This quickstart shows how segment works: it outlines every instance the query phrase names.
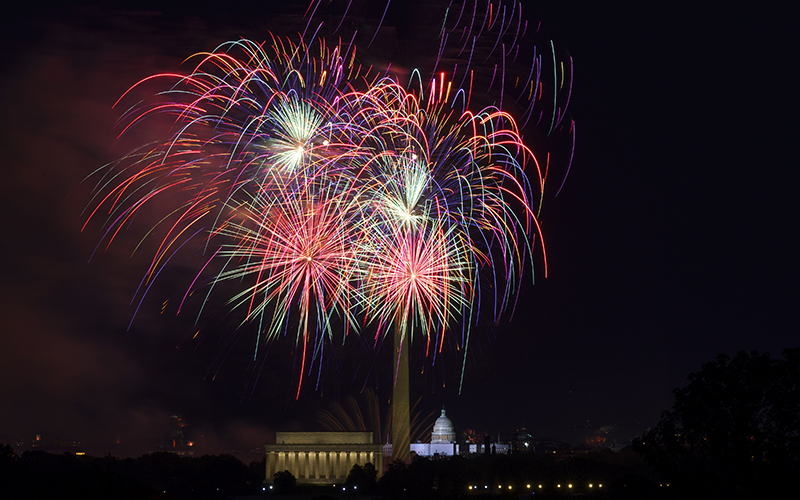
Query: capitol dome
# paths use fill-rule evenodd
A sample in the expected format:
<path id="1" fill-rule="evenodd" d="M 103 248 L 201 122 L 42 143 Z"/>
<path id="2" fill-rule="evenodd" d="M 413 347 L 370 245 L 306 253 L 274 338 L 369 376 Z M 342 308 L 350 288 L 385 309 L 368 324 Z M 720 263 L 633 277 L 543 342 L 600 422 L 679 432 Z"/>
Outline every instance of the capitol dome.
<path id="1" fill-rule="evenodd" d="M 434 425 L 431 440 L 432 444 L 452 443 L 455 442 L 455 433 L 453 425 L 450 419 L 446 416 L 444 407 L 441 412 L 441 416 L 437 419 Z"/>

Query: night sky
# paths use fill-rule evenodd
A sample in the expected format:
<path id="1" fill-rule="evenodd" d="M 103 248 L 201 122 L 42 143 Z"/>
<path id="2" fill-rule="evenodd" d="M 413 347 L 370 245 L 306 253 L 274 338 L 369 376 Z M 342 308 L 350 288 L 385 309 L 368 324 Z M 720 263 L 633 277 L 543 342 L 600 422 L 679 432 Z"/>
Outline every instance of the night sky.
<path id="1" fill-rule="evenodd" d="M 454 357 L 414 379 L 411 398 L 421 397 L 426 414 L 445 405 L 458 431 L 510 432 L 523 425 L 536 434 L 578 443 L 602 426 L 615 426 L 612 437 L 622 442 L 654 425 L 672 402 L 672 390 L 718 354 L 757 349 L 775 355 L 798 344 L 796 170 L 793 74 L 799 43 L 790 11 L 735 2 L 676 3 L 524 1 L 524 16 L 574 59 L 575 77 L 570 112 L 577 125 L 577 145 L 571 172 L 559 197 L 549 198 L 542 216 L 550 276 L 521 289 L 515 315 L 479 330 L 460 396 Z M 189 423 L 188 435 L 210 449 L 259 446 L 275 430 L 317 430 L 314 411 L 377 382 L 379 395 L 389 397 L 388 368 L 356 342 L 341 351 L 337 368 L 326 371 L 319 391 L 309 382 L 297 402 L 290 343 L 276 343 L 259 370 L 250 366 L 254 335 L 245 329 L 223 363 L 215 362 L 219 342 L 234 333 L 220 322 L 203 333 L 204 342 L 178 345 L 193 328 L 193 319 L 161 306 L 188 285 L 180 268 L 153 286 L 128 330 L 138 300 L 130 306 L 150 254 L 130 254 L 142 233 L 134 230 L 91 258 L 103 234 L 98 224 L 81 231 L 93 186 L 81 181 L 94 170 L 128 152 L 116 139 L 114 101 L 135 82 L 151 73 L 184 71 L 183 58 L 242 36 L 262 41 L 272 31 L 302 28 L 305 0 L 280 2 L 191 3 L 183 7 L 152 2 L 18 7 L 2 20 L 3 61 L 0 72 L 2 276 L 0 292 L 0 443 L 42 437 L 102 442 L 159 442 L 167 433 L 169 412 L 182 414 Z M 395 1 L 385 22 L 402 41 L 415 39 L 437 22 L 422 15 L 443 2 Z M 146 140 L 149 132 L 141 129 L 129 141 Z"/>

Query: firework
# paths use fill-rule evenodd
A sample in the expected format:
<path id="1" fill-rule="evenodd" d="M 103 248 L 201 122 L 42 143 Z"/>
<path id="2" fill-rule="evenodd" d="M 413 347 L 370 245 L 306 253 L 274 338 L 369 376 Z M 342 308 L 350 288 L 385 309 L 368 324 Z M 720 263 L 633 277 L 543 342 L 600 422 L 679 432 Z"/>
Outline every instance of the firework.
<path id="1" fill-rule="evenodd" d="M 309 345 L 323 346 L 323 336 L 333 336 L 333 316 L 344 319 L 344 328 L 357 325 L 352 308 L 354 291 L 352 287 L 356 261 L 352 247 L 353 233 L 358 229 L 357 202 L 347 189 L 309 193 L 307 187 L 285 198 L 280 195 L 267 204 L 263 196 L 243 203 L 233 211 L 237 214 L 219 227 L 213 236 L 227 240 L 210 259 L 225 258 L 225 266 L 214 278 L 215 282 L 232 279 L 247 285 L 229 300 L 230 305 L 246 309 L 246 320 L 256 321 L 267 339 L 274 339 L 282 333 L 295 306 L 299 311 L 297 341 L 302 347 L 301 383 Z"/>
<path id="2" fill-rule="evenodd" d="M 533 120 L 551 133 L 563 126 L 570 94 L 571 66 L 557 65 L 552 42 L 554 80 L 552 88 L 543 86 L 543 56 L 534 50 L 524 64 L 519 42 L 528 30 L 518 3 L 487 2 L 485 11 L 465 2 L 457 13 L 448 9 L 442 22 L 439 48 L 429 77 L 415 70 L 406 85 L 391 75 L 360 68 L 354 43 L 330 45 L 313 34 L 309 43 L 273 37 L 270 45 L 240 40 L 194 56 L 195 65 L 188 75 L 162 74 L 143 80 L 170 82 L 151 104 L 135 104 L 123 114 L 123 132 L 164 115 L 170 118 L 172 130 L 166 140 L 138 148 L 119 161 L 97 171 L 96 194 L 88 220 L 105 217 L 103 241 L 108 245 L 144 207 L 154 206 L 162 218 L 142 239 L 154 239 L 156 249 L 138 292 L 141 302 L 155 279 L 181 249 L 195 246 L 206 255 L 183 296 L 178 311 L 202 288 L 203 305 L 223 281 L 239 287 L 226 301 L 230 309 L 243 311 L 243 323 L 257 324 L 256 355 L 260 344 L 292 332 L 301 358 L 297 397 L 304 378 L 315 364 L 321 369 L 323 349 L 352 332 L 368 332 L 376 346 L 391 334 L 395 344 L 395 387 L 405 386 L 405 396 L 393 400 L 393 422 L 406 421 L 405 429 L 393 430 L 395 450 L 408 440 L 408 343 L 420 337 L 433 361 L 447 344 L 459 350 L 466 362 L 472 326 L 488 307 L 495 322 L 511 307 L 525 268 L 533 269 L 534 245 L 550 162 L 549 153 L 542 162 L 524 142 L 521 127 Z M 508 67 L 528 64 L 527 78 L 506 79 Z M 549 120 L 540 104 L 544 94 L 550 95 Z M 519 125 L 508 108 L 518 111 L 524 125 Z M 545 272 L 547 259 L 539 237 Z M 443 70 L 449 60 L 463 61 Z M 314 13 L 320 2 L 309 5 Z"/>

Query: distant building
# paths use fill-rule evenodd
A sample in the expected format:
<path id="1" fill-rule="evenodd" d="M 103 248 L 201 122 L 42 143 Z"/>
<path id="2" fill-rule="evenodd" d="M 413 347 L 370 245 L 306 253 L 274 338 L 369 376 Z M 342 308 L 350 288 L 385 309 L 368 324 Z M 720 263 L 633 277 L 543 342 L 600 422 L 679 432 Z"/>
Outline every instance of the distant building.
<path id="1" fill-rule="evenodd" d="M 455 431 L 451 420 L 446 416 L 445 409 L 442 408 L 440 417 L 436 421 L 433 428 L 431 439 L 431 444 L 442 444 L 455 443 Z"/>
<path id="2" fill-rule="evenodd" d="M 444 412 L 444 408 L 442 408 L 442 415 L 436 419 L 436 423 L 433 424 L 433 432 L 431 435 L 431 444 L 437 444 L 456 443 L 456 432 L 452 422 Z"/>
<path id="3" fill-rule="evenodd" d="M 276 432 L 276 444 L 265 444 L 266 456 L 266 482 L 271 482 L 275 472 L 287 470 L 293 474 L 299 484 L 335 484 L 344 483 L 349 472 L 355 464 L 362 466 L 369 462 L 373 464 L 380 475 L 383 469 L 383 453 L 381 444 L 373 444 L 372 432 Z"/>
<path id="4" fill-rule="evenodd" d="M 484 445 L 478 444 L 460 445 L 456 443 L 456 435 L 452 421 L 447 417 L 443 407 L 440 417 L 436 421 L 434 425 L 430 443 L 411 443 L 411 452 L 417 455 L 425 457 L 446 456 L 451 456 L 460 454 L 462 449 L 465 454 L 483 454 L 487 451 Z M 494 443 L 489 445 L 489 453 L 505 455 L 511 453 L 511 445 L 506 443 Z M 384 445 L 384 456 L 391 456 L 391 444 Z"/>
<path id="5" fill-rule="evenodd" d="M 507 444 L 510 446 L 514 453 L 533 453 L 535 450 L 536 437 L 523 426 L 512 433 L 498 433 L 493 441 L 496 443 L 502 443 Z"/>

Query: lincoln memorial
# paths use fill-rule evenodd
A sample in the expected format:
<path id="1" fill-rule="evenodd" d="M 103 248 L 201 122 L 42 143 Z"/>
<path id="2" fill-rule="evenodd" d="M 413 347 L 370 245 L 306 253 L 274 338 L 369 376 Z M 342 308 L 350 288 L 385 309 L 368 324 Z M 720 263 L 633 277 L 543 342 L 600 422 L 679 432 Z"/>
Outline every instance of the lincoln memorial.
<path id="1" fill-rule="evenodd" d="M 271 482 L 275 472 L 287 470 L 293 474 L 299 484 L 331 484 L 344 483 L 349 472 L 356 463 L 362 467 L 369 462 L 373 464 L 380 475 L 383 468 L 383 456 L 382 445 L 373 443 L 372 432 L 276 432 L 276 444 L 265 444 L 266 454 L 266 481 Z"/>

